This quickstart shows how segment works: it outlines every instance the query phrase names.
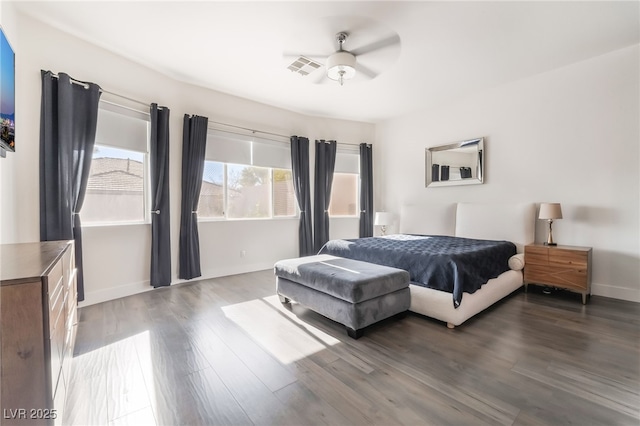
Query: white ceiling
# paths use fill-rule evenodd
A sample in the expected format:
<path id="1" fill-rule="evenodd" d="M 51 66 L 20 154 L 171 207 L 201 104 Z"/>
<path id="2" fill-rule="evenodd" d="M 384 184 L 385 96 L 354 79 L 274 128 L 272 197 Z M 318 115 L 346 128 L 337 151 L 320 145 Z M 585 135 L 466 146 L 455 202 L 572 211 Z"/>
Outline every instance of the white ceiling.
<path id="1" fill-rule="evenodd" d="M 53 26 L 161 72 L 175 79 L 306 114 L 370 122 L 375 122 L 462 98 L 468 94 L 544 72 L 635 44 L 640 42 L 639 2 L 583 2 L 498 2 L 364 1 L 344 2 L 270 1 L 179 2 L 157 1 L 123 2 L 70 1 L 16 2 L 19 10 Z M 359 62 L 380 75 L 373 79 L 362 78 L 362 73 L 342 87 L 317 75 L 301 77 L 285 69 L 293 54 L 328 55 L 338 48 L 334 35 L 340 31 L 351 33 L 344 49 L 355 49 L 398 35 L 401 43 L 361 56 Z"/>

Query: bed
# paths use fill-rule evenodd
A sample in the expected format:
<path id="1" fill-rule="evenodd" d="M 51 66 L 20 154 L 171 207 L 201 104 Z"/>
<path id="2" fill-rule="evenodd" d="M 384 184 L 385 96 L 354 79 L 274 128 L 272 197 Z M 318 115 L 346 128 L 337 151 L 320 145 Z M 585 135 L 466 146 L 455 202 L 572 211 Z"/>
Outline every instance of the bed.
<path id="1" fill-rule="evenodd" d="M 524 246 L 534 241 L 535 225 L 535 204 L 488 204 L 459 203 L 455 204 L 431 204 L 427 206 L 406 205 L 402 207 L 400 217 L 400 234 L 381 238 L 350 240 L 331 240 L 319 253 L 328 254 L 392 266 L 407 270 L 412 274 L 410 287 L 411 295 L 411 311 L 446 322 L 448 327 L 453 328 L 510 294 L 523 285 Z M 489 241 L 483 247 L 493 245 L 500 247 L 500 255 L 483 253 L 472 262 L 464 265 L 465 260 L 449 259 L 444 261 L 450 269 L 458 270 L 474 266 L 485 266 L 485 259 L 496 256 L 501 259 L 496 263 L 507 262 L 488 271 L 483 271 L 486 282 L 478 282 L 468 286 L 459 284 L 456 273 L 439 276 L 440 283 L 425 283 L 421 276 L 420 266 L 425 268 L 440 257 L 436 253 L 433 258 L 425 255 L 423 265 L 417 265 L 415 260 L 406 260 L 410 252 L 426 253 L 431 250 L 408 244 L 406 253 L 398 253 L 402 244 L 397 241 L 420 240 L 423 236 L 436 236 L 445 242 L 452 237 L 458 237 L 466 243 L 477 241 Z M 389 249 L 396 254 L 390 255 Z"/>

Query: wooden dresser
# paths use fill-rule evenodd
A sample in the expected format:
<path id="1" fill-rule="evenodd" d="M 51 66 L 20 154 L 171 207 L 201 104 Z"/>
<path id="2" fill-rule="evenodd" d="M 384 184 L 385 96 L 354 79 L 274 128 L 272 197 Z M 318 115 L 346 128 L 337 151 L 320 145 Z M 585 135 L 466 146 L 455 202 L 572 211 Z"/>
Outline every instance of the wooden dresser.
<path id="1" fill-rule="evenodd" d="M 54 241 L 50 242 L 0 245 L 0 302 L 1 330 L 0 345 L 1 383 L 0 404 L 2 425 L 27 424 L 61 424 L 77 324 L 77 296 L 75 258 L 73 241 Z"/>
<path id="2" fill-rule="evenodd" d="M 562 246 L 549 246 L 541 244 L 530 244 L 525 247 L 525 259 L 524 278 L 525 290 L 528 283 L 543 284 L 582 293 L 582 303 L 586 305 L 587 297 L 590 293 L 591 281 L 591 266 L 592 248 L 588 247 Z"/>

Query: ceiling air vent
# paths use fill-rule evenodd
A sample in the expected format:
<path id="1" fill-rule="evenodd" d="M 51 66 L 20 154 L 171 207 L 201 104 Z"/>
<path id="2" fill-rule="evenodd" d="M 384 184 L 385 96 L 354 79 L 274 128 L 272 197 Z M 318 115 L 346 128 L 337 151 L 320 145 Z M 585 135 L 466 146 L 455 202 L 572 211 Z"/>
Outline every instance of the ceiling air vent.
<path id="1" fill-rule="evenodd" d="M 321 67 L 321 64 L 302 56 L 300 56 L 289 65 L 287 69 L 291 71 L 299 74 L 303 76 L 310 74 L 314 71 Z"/>

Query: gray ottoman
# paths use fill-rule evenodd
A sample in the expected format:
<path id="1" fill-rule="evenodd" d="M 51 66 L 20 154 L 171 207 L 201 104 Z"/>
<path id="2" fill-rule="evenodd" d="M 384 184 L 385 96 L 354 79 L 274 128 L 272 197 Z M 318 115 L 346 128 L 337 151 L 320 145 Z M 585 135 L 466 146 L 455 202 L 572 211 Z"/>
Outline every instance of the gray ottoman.
<path id="1" fill-rule="evenodd" d="M 282 260 L 276 263 L 274 267 L 276 278 L 276 290 L 283 304 L 293 300 L 329 318 L 346 326 L 349 336 L 356 339 L 362 336 L 364 328 L 372 324 L 395 315 L 406 312 L 410 306 L 409 273 L 403 270 L 370 263 L 327 255 L 318 255 L 306 257 Z"/>

